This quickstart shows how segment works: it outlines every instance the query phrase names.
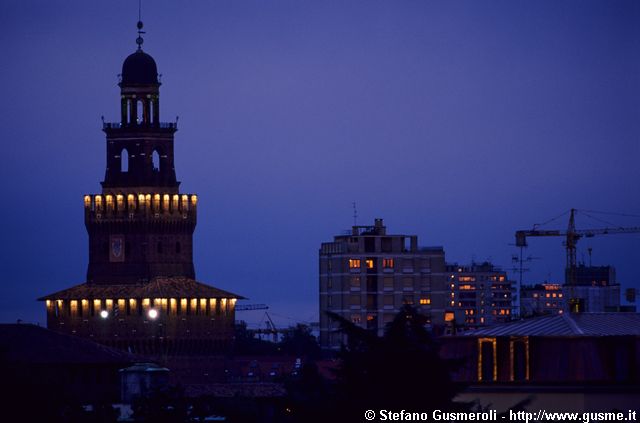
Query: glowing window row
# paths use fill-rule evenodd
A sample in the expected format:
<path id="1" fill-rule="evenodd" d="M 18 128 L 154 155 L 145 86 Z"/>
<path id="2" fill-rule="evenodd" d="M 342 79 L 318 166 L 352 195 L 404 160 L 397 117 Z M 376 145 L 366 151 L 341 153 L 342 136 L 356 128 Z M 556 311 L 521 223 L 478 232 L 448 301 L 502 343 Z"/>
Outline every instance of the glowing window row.
<path id="1" fill-rule="evenodd" d="M 95 316 L 105 317 L 103 311 L 110 315 L 120 315 L 124 316 L 139 315 L 147 315 L 152 308 L 161 314 L 170 315 L 219 315 L 233 310 L 236 299 L 197 298 L 186 299 L 164 298 L 148 299 L 132 299 L 119 299 L 115 301 L 111 299 L 77 300 L 66 301 L 62 300 L 46 300 L 47 309 L 56 316 L 86 317 Z"/>
<path id="2" fill-rule="evenodd" d="M 171 196 L 168 194 L 137 194 L 139 195 L 129 194 L 126 197 L 126 208 L 125 205 L 125 196 L 122 194 L 113 195 L 109 194 L 106 195 L 84 196 L 84 202 L 85 208 L 98 211 L 102 211 L 106 210 L 111 211 L 117 210 L 122 211 L 126 209 L 131 212 L 137 209 L 143 210 L 152 208 L 155 211 L 186 211 L 191 207 L 197 206 L 197 195 L 181 195 L 175 194 Z"/>

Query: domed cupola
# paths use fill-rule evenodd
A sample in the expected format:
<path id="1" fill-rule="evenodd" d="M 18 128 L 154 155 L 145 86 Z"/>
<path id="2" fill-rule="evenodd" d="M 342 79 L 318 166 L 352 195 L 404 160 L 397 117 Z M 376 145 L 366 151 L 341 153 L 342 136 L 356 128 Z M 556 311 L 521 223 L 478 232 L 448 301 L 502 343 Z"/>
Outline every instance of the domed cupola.
<path id="1" fill-rule="evenodd" d="M 123 63 L 120 84 L 123 85 L 154 85 L 158 84 L 158 75 L 156 61 L 140 48 L 137 51 L 127 57 Z"/>
<path id="2" fill-rule="evenodd" d="M 160 82 L 156 63 L 152 56 L 142 50 L 143 39 L 142 34 L 143 23 L 139 20 L 137 24 L 138 36 L 136 40 L 138 47 L 136 51 L 128 56 L 123 62 L 119 85 L 121 89 L 121 127 L 146 127 L 159 125 L 159 92 Z"/>

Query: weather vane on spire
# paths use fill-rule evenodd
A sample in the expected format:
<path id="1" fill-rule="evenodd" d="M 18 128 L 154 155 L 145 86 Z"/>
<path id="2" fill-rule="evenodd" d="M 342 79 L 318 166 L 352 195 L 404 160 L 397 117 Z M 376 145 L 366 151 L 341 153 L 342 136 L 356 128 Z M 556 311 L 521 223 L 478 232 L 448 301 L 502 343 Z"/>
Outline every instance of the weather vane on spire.
<path id="1" fill-rule="evenodd" d="M 138 32 L 138 36 L 136 40 L 136 44 L 138 45 L 138 50 L 142 50 L 142 45 L 144 41 L 142 37 L 142 35 L 146 32 L 142 31 L 143 25 L 143 23 L 141 19 L 141 0 L 139 0 L 139 19 L 137 23 Z"/>

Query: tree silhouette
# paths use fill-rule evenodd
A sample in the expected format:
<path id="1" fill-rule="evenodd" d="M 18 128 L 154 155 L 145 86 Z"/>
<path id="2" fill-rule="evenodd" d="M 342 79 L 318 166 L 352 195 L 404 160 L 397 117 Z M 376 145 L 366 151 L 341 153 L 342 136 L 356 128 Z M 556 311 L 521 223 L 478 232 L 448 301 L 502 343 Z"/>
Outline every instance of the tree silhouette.
<path id="1" fill-rule="evenodd" d="M 343 346 L 337 357 L 340 363 L 335 373 L 335 381 L 328 382 L 319 375 L 315 366 L 307 366 L 301 379 L 289 385 L 289 421 L 301 422 L 332 421 L 363 421 L 365 410 L 377 411 L 383 409 L 394 411 L 407 410 L 413 412 L 430 412 L 436 409 L 448 411 L 463 411 L 471 409 L 471 404 L 454 402 L 454 398 L 465 387 L 452 381 L 451 374 L 462 363 L 457 360 L 443 359 L 439 354 L 439 345 L 425 325 L 426 317 L 419 314 L 407 304 L 387 326 L 383 336 L 379 337 L 372 331 L 362 328 L 334 313 L 328 312 L 330 317 L 339 323 L 340 331 L 347 336 L 347 344 Z"/>

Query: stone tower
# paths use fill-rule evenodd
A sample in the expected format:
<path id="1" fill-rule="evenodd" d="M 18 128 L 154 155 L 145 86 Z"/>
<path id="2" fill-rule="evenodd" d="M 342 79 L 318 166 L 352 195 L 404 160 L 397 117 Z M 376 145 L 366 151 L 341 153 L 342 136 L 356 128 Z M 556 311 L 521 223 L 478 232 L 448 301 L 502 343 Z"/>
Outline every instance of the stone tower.
<path id="1" fill-rule="evenodd" d="M 196 225 L 197 195 L 180 193 L 174 165 L 174 135 L 177 130 L 176 122 L 165 123 L 160 121 L 160 83 L 155 60 L 142 50 L 142 39 L 137 39 L 138 49 L 124 60 L 120 77 L 120 122 L 103 122 L 103 130 L 106 135 L 106 170 L 101 193 L 84 196 L 85 222 L 89 237 L 89 260 L 86 282 L 41 298 L 46 303 L 48 328 L 58 331 L 88 337 L 102 343 L 140 353 L 159 354 L 199 354 L 220 351 L 232 341 L 235 316 L 235 300 L 242 297 L 195 280 L 192 237 Z M 141 35 L 142 23 L 138 22 L 138 30 Z"/>
<path id="2" fill-rule="evenodd" d="M 106 134 L 106 168 L 101 195 L 85 196 L 85 222 L 89 237 L 89 263 L 87 277 L 88 283 L 135 283 L 148 281 L 158 276 L 174 276 L 195 277 L 192 255 L 192 237 L 196 224 L 197 196 L 180 194 L 174 164 L 174 135 L 177 130 L 177 124 L 161 122 L 158 72 L 154 59 L 140 48 L 127 57 L 123 63 L 120 84 L 121 121 L 117 123 L 103 123 L 103 129 Z"/>

